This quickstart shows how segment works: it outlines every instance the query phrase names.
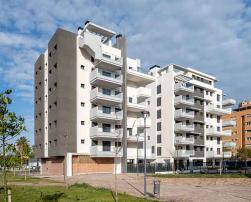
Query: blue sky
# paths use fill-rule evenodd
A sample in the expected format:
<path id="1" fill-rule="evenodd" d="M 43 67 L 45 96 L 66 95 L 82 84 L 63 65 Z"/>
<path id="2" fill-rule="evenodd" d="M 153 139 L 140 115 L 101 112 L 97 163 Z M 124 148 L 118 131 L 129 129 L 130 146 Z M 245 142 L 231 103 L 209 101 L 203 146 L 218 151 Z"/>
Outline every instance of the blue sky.
<path id="1" fill-rule="evenodd" d="M 224 90 L 228 97 L 233 97 L 238 101 L 251 99 L 251 12 L 250 1 L 244 0 L 188 0 L 157 0 L 145 1 L 141 0 L 117 1 L 104 1 L 98 0 L 94 1 L 72 0 L 48 0 L 39 1 L 25 0 L 21 1 L 17 0 L 0 0 L 1 9 L 0 20 L 0 91 L 11 87 L 14 91 L 13 96 L 14 102 L 10 108 L 25 117 L 28 130 L 26 134 L 33 143 L 33 65 L 36 59 L 46 48 L 48 41 L 58 26 L 74 32 L 88 20 L 107 27 L 127 36 L 128 44 L 128 51 L 130 56 L 140 58 L 142 62 L 142 69 L 146 70 L 149 66 L 156 64 L 163 65 L 174 63 L 197 69 L 216 76 L 219 81 L 218 86 Z"/>

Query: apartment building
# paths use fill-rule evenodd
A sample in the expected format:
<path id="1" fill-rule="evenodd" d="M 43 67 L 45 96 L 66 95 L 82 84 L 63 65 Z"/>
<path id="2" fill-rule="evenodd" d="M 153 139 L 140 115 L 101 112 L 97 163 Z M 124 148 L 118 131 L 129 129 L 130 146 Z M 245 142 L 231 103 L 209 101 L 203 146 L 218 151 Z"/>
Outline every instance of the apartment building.
<path id="1" fill-rule="evenodd" d="M 236 155 L 238 149 L 245 147 L 250 148 L 251 148 L 251 101 L 242 101 L 236 109 L 234 109 L 232 113 L 224 116 L 223 119 L 224 120 L 223 125 L 224 130 L 231 130 L 232 132 L 231 136 L 225 137 L 224 138 L 224 145 L 233 147 L 232 148 L 231 152 L 232 151 L 233 155 Z"/>
<path id="2" fill-rule="evenodd" d="M 222 141 L 223 137 L 232 135 L 230 130 L 222 130 L 222 116 L 231 113 L 230 105 L 232 100 L 223 100 L 223 94 L 222 90 L 215 87 L 217 81 L 215 77 L 196 70 L 195 69 L 182 67 L 174 64 L 162 68 L 156 65 L 150 68 L 148 74 L 156 78 L 156 82 L 152 83 L 148 85 L 152 92 L 152 96 L 150 100 L 150 110 L 152 126 L 149 133 L 151 136 L 147 146 L 155 150 L 156 158 L 155 162 L 160 163 L 174 163 L 180 165 L 184 165 L 199 164 L 203 162 L 208 162 L 217 163 L 223 156 L 230 157 L 230 153 L 223 153 Z"/>
<path id="3" fill-rule="evenodd" d="M 116 172 L 126 171 L 127 163 L 134 163 L 139 159 L 143 159 L 143 135 L 146 121 L 147 134 L 151 125 L 149 114 L 144 118 L 149 110 L 151 93 L 151 89 L 145 87 L 155 81 L 155 77 L 140 72 L 140 60 L 127 57 L 126 39 L 120 34 L 116 35 L 114 31 L 108 29 L 87 21 L 84 26 L 79 28 L 77 34 L 63 29 L 58 29 L 48 43 L 48 49 L 40 55 L 35 64 L 35 143 L 36 157 L 41 158 L 42 166 L 41 172 L 45 175 L 54 175 L 64 174 L 68 176 L 84 173 L 95 172 Z M 147 148 L 147 159 L 154 159 L 151 148 Z"/>

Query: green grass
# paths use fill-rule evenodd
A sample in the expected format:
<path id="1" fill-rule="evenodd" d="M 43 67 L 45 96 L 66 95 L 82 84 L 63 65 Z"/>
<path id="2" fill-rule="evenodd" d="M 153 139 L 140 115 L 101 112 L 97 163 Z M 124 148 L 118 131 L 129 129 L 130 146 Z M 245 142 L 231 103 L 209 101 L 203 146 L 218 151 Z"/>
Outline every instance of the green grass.
<path id="1" fill-rule="evenodd" d="M 110 202 L 114 201 L 114 193 L 107 189 L 103 188 L 95 188 L 86 184 L 77 184 L 71 186 L 68 188 L 61 186 L 45 186 L 41 187 L 37 186 L 12 186 L 12 201 L 15 202 L 54 202 L 73 202 L 77 201 L 82 202 L 80 201 L 91 202 Z M 149 201 L 153 200 L 148 200 L 127 195 L 128 194 L 118 194 L 119 201 L 129 202 L 132 201 L 138 202 Z M 1 196 L 0 194 L 0 201 L 2 201 Z"/>
<path id="2" fill-rule="evenodd" d="M 165 178 L 251 178 L 251 174 L 221 174 L 223 175 L 217 174 L 157 174 L 153 175 L 150 175 L 154 177 Z"/>

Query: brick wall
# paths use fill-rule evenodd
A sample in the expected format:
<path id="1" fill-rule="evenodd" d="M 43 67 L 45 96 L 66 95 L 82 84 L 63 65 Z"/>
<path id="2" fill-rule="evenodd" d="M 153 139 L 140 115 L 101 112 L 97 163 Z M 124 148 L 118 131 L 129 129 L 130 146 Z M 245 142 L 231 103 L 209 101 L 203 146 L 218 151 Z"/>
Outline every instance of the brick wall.
<path id="1" fill-rule="evenodd" d="M 64 157 L 55 157 L 53 158 L 41 159 L 41 164 L 42 162 L 41 168 L 42 166 L 41 171 L 42 171 L 41 174 L 44 175 L 63 175 L 63 169 L 64 161 Z"/>
<path id="2" fill-rule="evenodd" d="M 73 156 L 72 159 L 73 166 L 72 167 L 73 171 L 73 175 L 78 174 L 84 173 L 103 172 L 107 172 L 111 173 L 113 172 L 114 164 L 114 158 L 92 158 L 89 156 Z"/>

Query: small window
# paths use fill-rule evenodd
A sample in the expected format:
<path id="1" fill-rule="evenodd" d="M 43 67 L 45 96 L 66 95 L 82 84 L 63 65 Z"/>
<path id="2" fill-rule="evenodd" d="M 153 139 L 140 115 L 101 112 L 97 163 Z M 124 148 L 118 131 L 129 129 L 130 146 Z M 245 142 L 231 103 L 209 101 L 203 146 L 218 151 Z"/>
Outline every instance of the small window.
<path id="1" fill-rule="evenodd" d="M 221 95 L 217 94 L 217 99 L 218 103 L 220 100 L 220 96 Z"/>
<path id="2" fill-rule="evenodd" d="M 49 74 L 52 74 L 52 70 L 49 70 Z"/>
<path id="3" fill-rule="evenodd" d="M 57 101 L 55 101 L 54 104 L 55 107 L 57 107 Z"/>
<path id="4" fill-rule="evenodd" d="M 83 65 L 81 65 L 81 69 L 84 70 L 85 68 L 85 66 Z"/>
<path id="5" fill-rule="evenodd" d="M 161 97 L 157 98 L 157 106 L 161 106 L 161 98 L 159 98 Z"/>
<path id="6" fill-rule="evenodd" d="M 85 105 L 85 103 L 83 102 L 81 102 L 81 107 L 84 107 Z"/>
<path id="7" fill-rule="evenodd" d="M 57 63 L 55 63 L 54 66 L 55 69 L 57 69 Z"/>
<path id="8" fill-rule="evenodd" d="M 148 136 L 148 140 L 150 140 L 150 136 Z"/>
<path id="9" fill-rule="evenodd" d="M 81 88 L 85 88 L 85 84 L 81 84 Z"/>
<path id="10" fill-rule="evenodd" d="M 161 131 L 161 122 L 158 122 L 157 125 L 157 131 Z"/>
<path id="11" fill-rule="evenodd" d="M 52 55 L 50 51 L 49 53 L 49 57 L 53 56 Z"/>
<path id="12" fill-rule="evenodd" d="M 57 44 L 55 44 L 54 49 L 57 50 Z"/>
<path id="13" fill-rule="evenodd" d="M 81 144 L 84 144 L 85 143 L 85 139 L 81 139 Z"/>
<path id="14" fill-rule="evenodd" d="M 39 66 L 39 70 L 43 69 L 41 68 L 43 67 Z"/>
<path id="15" fill-rule="evenodd" d="M 157 94 L 160 94 L 161 92 L 161 85 L 158 85 L 157 88 Z"/>
<path id="16" fill-rule="evenodd" d="M 81 125 L 85 125 L 85 121 L 81 121 Z"/>
<path id="17" fill-rule="evenodd" d="M 129 103 L 132 103 L 133 99 L 132 97 L 129 97 Z"/>
<path id="18" fill-rule="evenodd" d="M 161 110 L 157 110 L 157 119 L 161 118 Z"/>
<path id="19" fill-rule="evenodd" d="M 91 61 L 93 64 L 94 61 L 94 57 L 91 57 Z"/>
<path id="20" fill-rule="evenodd" d="M 57 87 L 57 82 L 55 82 L 54 85 L 54 87 Z"/>
<path id="21" fill-rule="evenodd" d="M 157 135 L 157 143 L 161 143 L 161 135 Z"/>
<path id="22" fill-rule="evenodd" d="M 115 142 L 115 147 L 121 147 L 122 145 L 122 143 L 120 142 Z"/>
<path id="23" fill-rule="evenodd" d="M 153 146 L 152 145 L 151 150 L 152 154 L 156 153 L 155 152 L 155 147 Z"/>

